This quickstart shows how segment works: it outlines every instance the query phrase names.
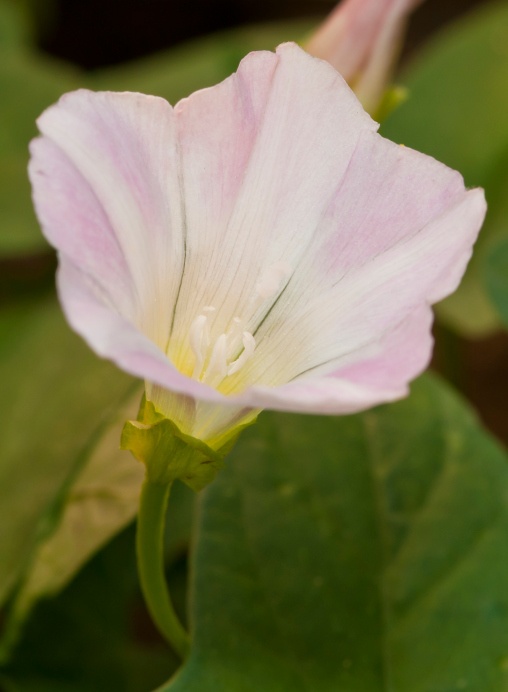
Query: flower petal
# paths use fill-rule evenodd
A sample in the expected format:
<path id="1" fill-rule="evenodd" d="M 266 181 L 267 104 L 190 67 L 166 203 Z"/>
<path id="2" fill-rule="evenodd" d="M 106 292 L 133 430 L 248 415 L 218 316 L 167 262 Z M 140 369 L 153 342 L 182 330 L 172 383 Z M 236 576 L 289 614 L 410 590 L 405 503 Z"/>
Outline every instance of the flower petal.
<path id="1" fill-rule="evenodd" d="M 389 142 L 376 135 L 365 135 L 359 144 L 345 178 L 323 220 L 323 224 L 285 290 L 256 334 L 258 345 L 255 358 L 246 367 L 244 375 L 249 381 L 277 386 L 311 370 L 332 372 L 362 358 L 365 349 L 371 349 L 414 310 L 437 301 L 455 289 L 469 259 L 472 247 L 485 213 L 484 193 L 479 190 L 466 192 L 460 175 L 429 157 Z"/>
<path id="2" fill-rule="evenodd" d="M 325 414 L 352 414 L 379 404 L 399 399 L 408 394 L 408 383 L 424 370 L 430 359 L 432 344 L 431 327 L 433 315 L 429 306 L 425 305 L 414 311 L 393 330 L 385 335 L 380 342 L 358 354 L 358 362 L 335 371 L 299 378 L 288 384 L 274 388 L 253 387 L 247 394 L 253 406 L 300 412 L 311 412 Z"/>
<path id="3" fill-rule="evenodd" d="M 357 362 L 329 375 L 329 377 L 343 379 L 373 390 L 373 405 L 387 400 L 381 393 L 399 391 L 403 394 L 407 393 L 408 383 L 420 374 L 428 366 L 431 356 L 433 341 L 431 330 L 433 319 L 433 313 L 429 305 L 423 305 L 412 312 L 394 329 L 388 332 L 377 344 L 371 357 L 366 353 L 358 355 Z"/>
<path id="4" fill-rule="evenodd" d="M 256 287 L 271 284 L 266 278 L 274 268 L 283 263 L 289 274 L 304 253 L 316 226 L 346 170 L 361 132 L 375 130 L 377 126 L 365 113 L 341 77 L 327 64 L 309 56 L 294 44 L 284 44 L 277 49 L 277 54 L 252 53 L 243 60 L 236 74 L 218 86 L 197 93 L 176 106 L 182 152 L 183 182 L 187 214 L 186 237 L 186 264 L 176 314 L 174 334 L 189 334 L 192 321 L 208 306 L 216 307 L 211 336 L 213 342 L 227 331 L 234 316 L 257 323 L 267 307 L 260 304 L 256 313 L 256 300 L 261 297 Z"/>
<path id="5" fill-rule="evenodd" d="M 91 188 L 81 174 L 60 149 L 50 139 L 40 137 L 30 143 L 31 159 L 29 170 L 37 213 L 47 239 L 85 272 L 95 277 L 99 281 L 103 276 L 106 280 L 101 281 L 104 299 L 114 310 L 134 320 L 135 316 L 135 295 L 130 272 L 114 231 L 104 210 Z"/>
<path id="6" fill-rule="evenodd" d="M 82 90 L 65 95 L 56 105 L 46 110 L 37 122 L 43 137 L 32 144 L 31 174 L 36 208 L 48 240 L 90 275 L 106 294 L 116 297 L 115 305 L 161 348 L 165 348 L 179 286 L 183 259 L 182 221 L 178 155 L 173 110 L 164 99 L 136 94 L 95 93 Z M 118 279 L 121 274 L 122 290 L 127 291 L 126 284 L 130 276 L 131 292 L 118 304 Z"/>

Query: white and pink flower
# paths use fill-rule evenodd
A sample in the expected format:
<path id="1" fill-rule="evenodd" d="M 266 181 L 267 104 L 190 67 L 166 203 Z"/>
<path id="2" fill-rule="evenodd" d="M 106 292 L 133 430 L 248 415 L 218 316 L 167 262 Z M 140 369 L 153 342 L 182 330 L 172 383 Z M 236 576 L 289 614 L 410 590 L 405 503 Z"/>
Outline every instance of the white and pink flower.
<path id="1" fill-rule="evenodd" d="M 186 433 L 210 443 L 263 408 L 330 414 L 350 413 L 405 396 L 409 382 L 427 366 L 431 351 L 431 305 L 455 290 L 463 273 L 486 210 L 482 190 L 466 191 L 461 175 L 431 158 L 383 139 L 342 77 L 327 63 L 310 56 L 293 44 L 283 44 L 274 52 L 253 52 L 243 60 L 237 72 L 217 86 L 197 92 L 172 108 L 164 99 L 139 94 L 79 91 L 66 95 L 39 118 L 40 137 L 32 142 L 30 171 L 36 210 L 46 236 L 59 252 L 58 291 L 68 321 L 98 354 L 145 381 L 147 399 Z"/>

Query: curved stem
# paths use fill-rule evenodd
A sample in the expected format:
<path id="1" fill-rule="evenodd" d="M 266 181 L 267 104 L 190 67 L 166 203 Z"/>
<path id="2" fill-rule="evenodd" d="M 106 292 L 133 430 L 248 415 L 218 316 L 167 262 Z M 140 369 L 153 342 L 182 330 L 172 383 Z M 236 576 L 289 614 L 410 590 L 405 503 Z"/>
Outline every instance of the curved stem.
<path id="1" fill-rule="evenodd" d="M 138 571 L 142 590 L 148 609 L 155 624 L 171 646 L 184 659 L 190 650 L 189 637 L 179 620 L 174 610 L 170 597 L 164 571 L 164 535 L 166 511 L 171 487 L 171 483 L 166 485 L 153 483 L 146 478 L 141 493 L 136 540 Z"/>

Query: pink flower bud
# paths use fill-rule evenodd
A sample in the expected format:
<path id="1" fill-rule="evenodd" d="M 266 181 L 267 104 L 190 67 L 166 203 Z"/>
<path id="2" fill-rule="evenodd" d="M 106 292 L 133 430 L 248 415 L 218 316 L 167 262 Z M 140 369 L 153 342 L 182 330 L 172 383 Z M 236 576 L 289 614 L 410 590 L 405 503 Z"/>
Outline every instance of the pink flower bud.
<path id="1" fill-rule="evenodd" d="M 346 80 L 354 90 L 365 109 L 372 114 L 376 112 L 391 77 L 392 71 L 400 49 L 405 26 L 408 15 L 422 0 L 343 0 L 314 34 L 305 47 L 308 52 L 315 56 L 328 61 Z"/>

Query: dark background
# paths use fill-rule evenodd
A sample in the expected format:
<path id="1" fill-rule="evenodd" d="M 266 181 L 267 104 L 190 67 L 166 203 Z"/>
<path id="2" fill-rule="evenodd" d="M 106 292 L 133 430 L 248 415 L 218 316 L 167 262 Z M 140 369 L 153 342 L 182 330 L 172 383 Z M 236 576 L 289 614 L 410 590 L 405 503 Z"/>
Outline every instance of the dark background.
<path id="1" fill-rule="evenodd" d="M 337 4 L 332 0 L 186 0 L 46 0 L 42 3 L 32 0 L 36 10 L 44 5 L 44 11 L 40 9 L 41 20 L 39 24 L 40 46 L 48 52 L 89 69 L 133 59 L 177 44 L 200 35 L 243 24 L 303 17 L 324 17 Z M 406 46 L 406 53 L 413 49 L 438 27 L 445 24 L 479 3 L 483 0 L 426 0 L 415 12 L 410 24 Z"/>

